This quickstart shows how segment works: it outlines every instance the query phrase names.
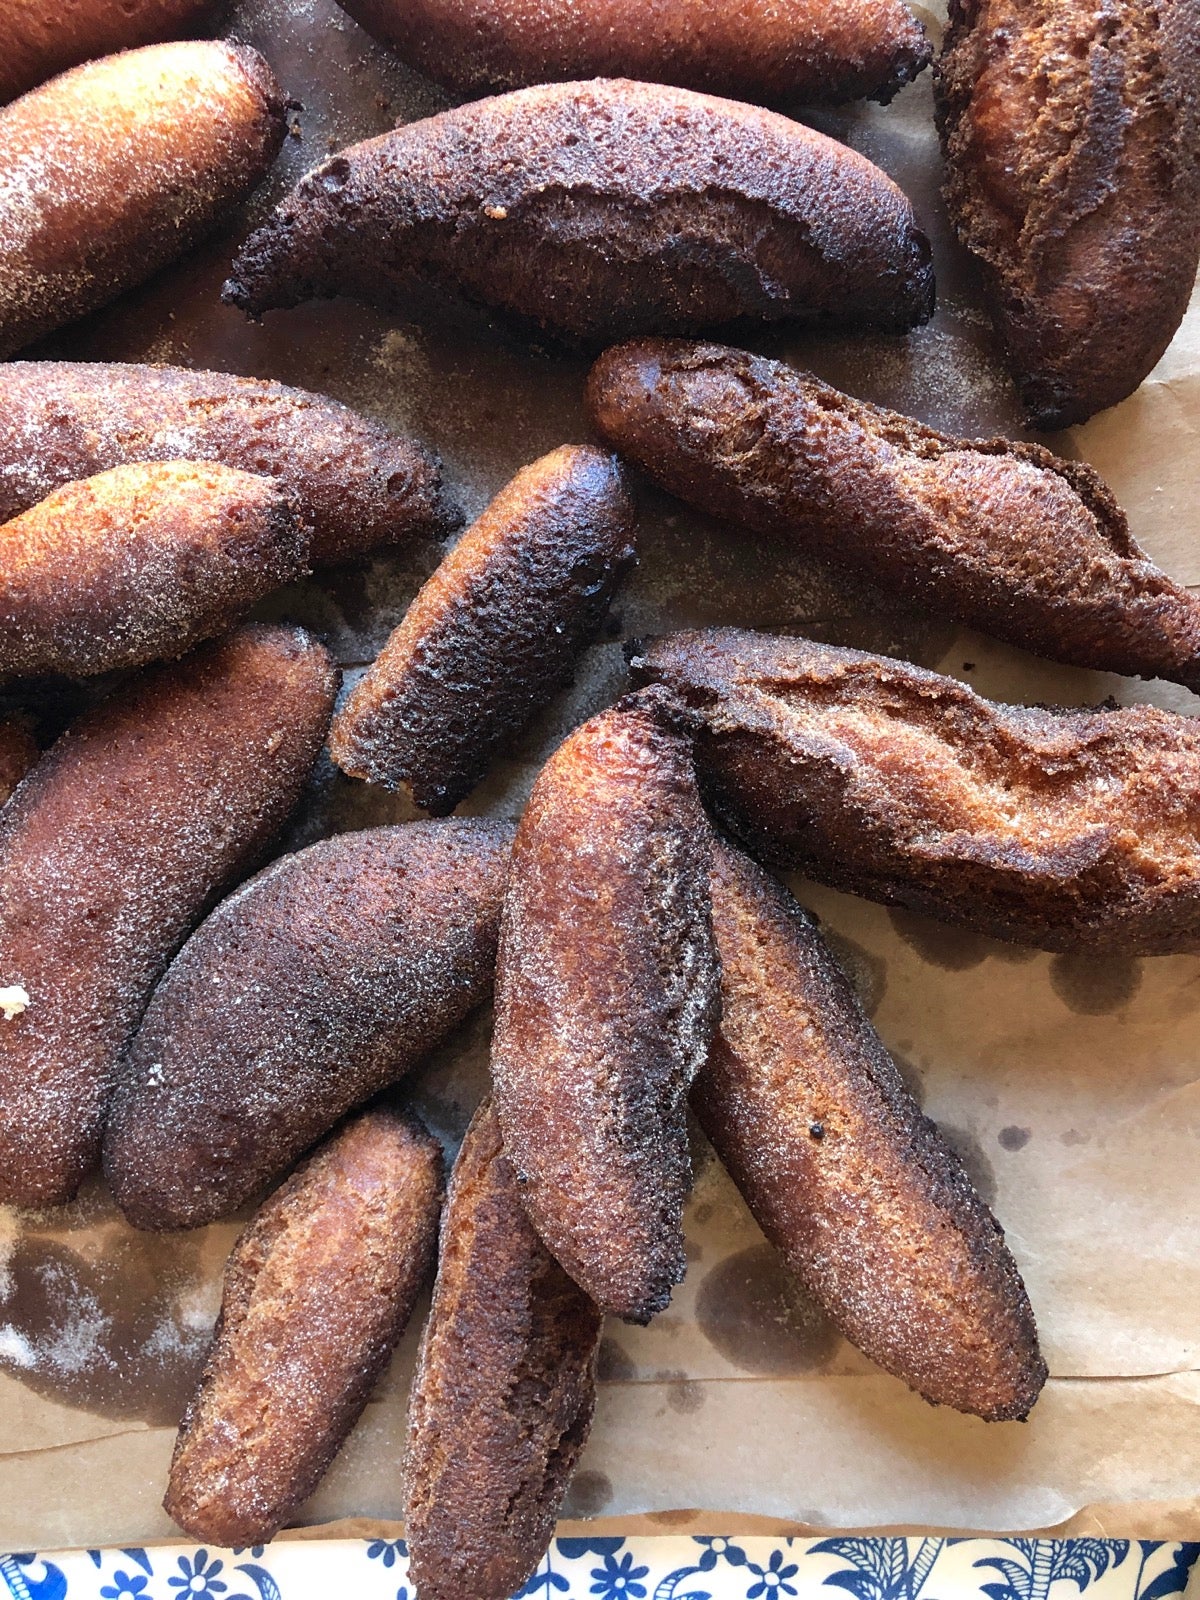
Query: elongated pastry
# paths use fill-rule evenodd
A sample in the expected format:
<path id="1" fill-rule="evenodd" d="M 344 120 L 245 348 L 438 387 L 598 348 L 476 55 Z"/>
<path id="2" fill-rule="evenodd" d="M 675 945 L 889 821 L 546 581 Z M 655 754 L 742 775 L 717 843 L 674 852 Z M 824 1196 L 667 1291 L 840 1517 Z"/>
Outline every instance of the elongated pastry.
<path id="1" fill-rule="evenodd" d="M 344 1114 L 405 1074 L 487 995 L 493 975 L 499 920 L 513 830 L 505 823 L 460 820 L 411 824 L 340 835 L 279 859 L 217 908 L 185 945 L 156 991 L 127 1056 L 105 1137 L 105 1167 L 116 1200 L 135 1226 L 157 1229 L 192 1228 L 229 1214 L 260 1191 Z"/>
<path id="2" fill-rule="evenodd" d="M 505 1155 L 494 1110 L 487 1101 L 475 1115 L 456 1163 L 443 1219 L 439 1271 L 410 1399 L 405 1473 L 410 1577 L 419 1600 L 508 1600 L 534 1572 L 553 1535 L 556 1514 L 589 1431 L 595 1403 L 595 1365 L 601 1327 L 601 1313 L 549 1254 L 524 1214 L 519 1180 Z"/>
<path id="3" fill-rule="evenodd" d="M 255 187 L 275 159 L 285 133 L 285 101 L 263 57 L 247 46 L 206 40 L 148 46 L 75 68 L 0 110 L 0 355 L 6 355 L 95 308 L 145 279 L 210 233 L 225 213 Z"/>
<path id="4" fill-rule="evenodd" d="M 1184 316 L 1200 259 L 1200 13 L 1187 0 L 950 0 L 948 27 L 937 71 L 938 119 L 947 166 L 946 201 L 960 238 L 981 262 L 993 315 L 1032 425 L 1051 429 L 1078 423 L 1132 393 L 1162 355 Z"/>
<path id="5" fill-rule="evenodd" d="M 957 681 L 894 659 L 813 642 L 723 629 L 674 635 L 652 642 L 634 662 L 635 678 L 667 685 L 703 720 L 694 751 L 702 789 L 721 819 L 761 858 L 787 864 L 834 886 L 1003 938 L 1052 950 L 1094 950 L 1147 955 L 1200 949 L 1200 721 L 1147 706 L 1106 710 L 1064 710 L 994 704 Z"/>
<path id="6" fill-rule="evenodd" d="M 239 251 L 223 297 L 251 314 L 343 293 L 380 304 L 401 303 L 419 285 L 443 286 L 567 338 L 610 341 L 634 332 L 686 331 L 740 317 L 838 319 L 901 331 L 929 318 L 934 294 L 929 246 L 903 193 L 866 158 L 797 123 L 758 108 L 653 84 L 603 79 L 538 86 L 446 111 L 345 150 L 311 172 Z"/>
<path id="7" fill-rule="evenodd" d="M 681 1214 L 691 1182 L 685 1102 L 719 1012 L 719 977 L 708 909 L 709 830 L 696 793 L 686 727 L 671 696 L 658 689 L 626 698 L 577 729 L 541 770 L 518 829 L 501 931 L 492 1062 L 498 1116 L 529 1216 L 553 1255 L 604 1311 L 642 1323 L 664 1308 L 685 1270 Z"/>
<path id="8" fill-rule="evenodd" d="M 523 728 L 569 677 L 581 649 L 598 628 L 615 588 L 635 559 L 633 505 L 614 458 L 589 447 L 564 446 L 524 469 L 501 491 L 437 569 L 335 719 L 329 742 L 333 759 L 348 774 L 394 788 L 407 787 L 417 805 L 439 816 L 451 812 L 482 777 L 494 753 Z"/>
<path id="9" fill-rule="evenodd" d="M 930 1401 L 996 1421 L 1026 1417 L 1047 1377 L 1028 1297 L 1000 1228 L 932 1122 L 924 1118 L 809 916 L 777 881 L 739 852 L 718 841 L 713 856 L 712 911 L 722 970 L 722 1022 L 692 1093 L 692 1106 L 757 1221 L 797 1278 L 853 1344 Z"/>
<path id="10" fill-rule="evenodd" d="M 7 801 L 26 773 L 38 759 L 38 748 L 29 730 L 18 720 L 0 720 L 0 806 Z"/>
<path id="11" fill-rule="evenodd" d="M 56 487 L 129 462 L 186 459 L 214 461 L 278 479 L 312 525 L 312 559 L 317 562 L 341 561 L 417 535 L 447 533 L 454 520 L 440 500 L 438 463 L 419 445 L 324 396 L 262 379 L 167 366 L 110 363 L 19 362 L 0 366 L 0 518 L 7 520 L 45 499 Z"/>
<path id="12" fill-rule="evenodd" d="M 305 573 L 309 534 L 282 488 L 274 480 L 211 462 L 132 463 L 59 488 L 31 510 L 0 526 L 0 674 L 61 673 L 87 675 L 176 656 L 225 629 L 261 596 Z"/>
<path id="13" fill-rule="evenodd" d="M 434 1261 L 441 1194 L 441 1148 L 420 1124 L 386 1110 L 374 1110 L 347 1124 L 267 1200 L 238 1240 L 226 1266 L 222 1310 L 205 1370 L 180 1427 L 163 1507 L 192 1538 L 221 1546 L 264 1545 L 289 1521 L 316 1487 L 364 1408 L 408 1322 Z"/>
<path id="14" fill-rule="evenodd" d="M 84 715 L 55 742 L 0 814 L 0 989 L 18 987 L 26 997 L 20 1013 L 0 1026 L 0 1197 L 9 1204 L 46 1205 L 66 1201 L 99 1156 L 102 1126 L 119 1060 L 174 949 L 216 896 L 258 860 L 294 805 L 324 739 L 336 688 L 336 674 L 324 649 L 298 629 L 246 627 L 170 666 L 151 670 Z"/>
<path id="15" fill-rule="evenodd" d="M 925 30 L 901 0 L 858 0 L 852 5 L 829 4 L 827 0 L 792 0 L 782 7 L 771 0 L 750 0 L 734 9 L 720 0 L 676 0 L 632 10 L 620 0 L 580 0 L 567 7 L 550 0 L 338 0 L 353 18 L 403 58 L 457 93 L 469 95 L 515 89 L 530 84 L 598 76 L 660 81 L 749 101 L 825 103 L 867 97 L 885 102 L 923 70 L 933 55 Z"/>
<path id="16" fill-rule="evenodd" d="M 218 8 L 218 0 L 129 0 L 113 5 L 112 0 L 74 0 L 69 4 L 46 4 L 28 0 L 0 0 L 0 37 L 4 42 L 4 56 L 0 63 L 0 104 L 26 92 L 55 74 L 80 63 L 121 50 L 184 35 L 202 27 Z"/>
<path id="17" fill-rule="evenodd" d="M 963 440 L 933 431 L 911 418 L 856 400 L 785 364 L 719 345 L 645 339 L 609 350 L 593 368 L 587 393 L 593 423 L 608 442 L 691 505 L 796 543 L 836 564 L 854 565 L 888 592 L 1053 659 L 1107 671 L 1170 678 L 1200 690 L 1200 601 L 1154 566 L 1132 538 L 1126 518 L 1102 480 L 1086 465 L 1056 458 L 1039 446 L 999 439 Z"/>

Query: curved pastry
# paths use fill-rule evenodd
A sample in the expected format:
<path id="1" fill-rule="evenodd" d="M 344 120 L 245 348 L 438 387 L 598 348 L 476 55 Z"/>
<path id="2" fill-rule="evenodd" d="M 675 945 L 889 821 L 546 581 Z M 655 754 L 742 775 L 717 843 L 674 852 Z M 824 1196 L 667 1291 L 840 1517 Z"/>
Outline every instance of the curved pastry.
<path id="1" fill-rule="evenodd" d="M 55 742 L 0 814 L 0 987 L 21 986 L 29 1004 L 13 1021 L 0 1023 L 0 1199 L 18 1205 L 49 1205 L 67 1200 L 99 1156 L 102 1125 L 118 1062 L 173 951 L 210 903 L 260 857 L 294 805 L 324 740 L 336 689 L 336 673 L 324 649 L 298 629 L 245 627 L 172 666 L 151 670 L 84 715 Z"/>
<path id="2" fill-rule="evenodd" d="M 37 745 L 28 729 L 18 720 L 0 721 L 0 806 L 7 801 L 26 773 L 37 761 L 39 752 Z"/>
<path id="3" fill-rule="evenodd" d="M 957 681 L 898 660 L 807 641 L 724 629 L 674 635 L 653 642 L 633 664 L 636 678 L 665 684 L 703 719 L 694 757 L 706 798 L 756 855 L 799 868 L 818 881 L 999 937 L 1052 950 L 1098 950 L 1151 955 L 1200 949 L 1200 721 L 1146 706 L 1108 710 L 1061 710 L 995 704 Z"/>
<path id="4" fill-rule="evenodd" d="M 712 915 L 722 967 L 722 1022 L 692 1091 L 692 1107 L 759 1225 L 791 1270 L 851 1343 L 931 1402 L 994 1420 L 1024 1419 L 1047 1378 L 1027 1293 L 1000 1228 L 932 1122 L 924 1118 L 809 916 L 780 884 L 739 852 L 718 841 L 713 848 Z"/>
<path id="5" fill-rule="evenodd" d="M 384 1109 L 359 1116 L 329 1140 L 263 1205 L 237 1242 L 226 1266 L 221 1314 L 201 1382 L 181 1424 L 163 1505 L 173 1520 L 193 1538 L 224 1547 L 265 1544 L 290 1520 L 320 1481 L 365 1406 L 412 1314 L 435 1257 L 442 1175 L 441 1147 L 419 1124 Z"/>
<path id="6" fill-rule="evenodd" d="M 423 447 L 324 396 L 263 379 L 166 366 L 115 363 L 19 362 L 0 366 L 0 518 L 8 520 L 46 498 L 55 488 L 128 462 L 186 459 L 214 461 L 278 479 L 312 525 L 312 559 L 319 563 L 349 559 L 381 546 L 423 534 L 444 535 L 455 522 L 440 499 L 439 468 Z"/>
<path id="7" fill-rule="evenodd" d="M 592 421 L 605 440 L 644 469 L 656 482 L 703 510 L 797 543 L 830 562 L 854 565 L 886 591 L 1044 656 L 1094 669 L 1172 679 L 1200 691 L 1200 601 L 1154 566 L 1131 536 L 1126 518 L 1102 480 L 1086 465 L 1056 458 L 1038 445 L 952 438 L 903 415 L 849 397 L 793 367 L 723 346 L 647 340 L 611 349 L 594 365 L 587 390 Z"/>
<path id="8" fill-rule="evenodd" d="M 1032 425 L 1049 429 L 1077 423 L 1133 393 L 1164 352 L 1185 313 L 1200 258 L 1200 13 L 1188 0 L 962 0 L 951 0 L 949 25 L 937 71 L 938 120 L 947 164 L 946 200 L 960 239 L 981 261 L 993 315 Z"/>
<path id="9" fill-rule="evenodd" d="M 335 719 L 329 742 L 334 761 L 348 774 L 393 788 L 408 787 L 416 804 L 439 816 L 452 810 L 482 778 L 494 753 L 523 728 L 570 676 L 579 653 L 598 628 L 615 588 L 635 560 L 633 507 L 621 472 L 613 458 L 590 447 L 564 446 L 524 469 L 500 492 L 437 569 Z"/>
<path id="10" fill-rule="evenodd" d="M 151 1230 L 194 1227 L 227 1215 L 254 1196 L 344 1114 L 406 1073 L 487 995 L 492 979 L 501 907 L 513 830 L 505 823 L 459 820 L 410 824 L 340 835 L 279 859 L 219 906 L 184 946 L 154 994 L 124 1064 L 105 1138 L 105 1166 L 114 1197 L 132 1223 Z"/>
<path id="11" fill-rule="evenodd" d="M 853 5 L 830 5 L 827 0 L 792 0 L 782 7 L 771 0 L 749 0 L 733 9 L 721 0 L 675 0 L 632 11 L 620 0 L 581 0 L 567 7 L 550 0 L 338 0 L 345 11 L 402 58 L 459 94 L 469 95 L 510 90 L 532 84 L 597 76 L 660 81 L 749 101 L 827 103 L 866 97 L 886 102 L 928 65 L 933 51 L 923 28 L 902 0 L 856 0 Z"/>
<path id="12" fill-rule="evenodd" d="M 665 1307 L 685 1268 L 681 1218 L 692 1175 L 686 1128 L 686 1098 L 719 1013 L 719 977 L 708 908 L 709 829 L 696 793 L 689 746 L 677 704 L 660 689 L 626 698 L 577 729 L 542 768 L 518 829 L 501 933 L 492 1060 L 497 1112 L 528 1215 L 555 1258 L 604 1311 L 641 1323 Z"/>
<path id="13" fill-rule="evenodd" d="M 255 187 L 274 161 L 285 133 L 285 101 L 264 59 L 250 47 L 206 40 L 148 46 L 75 68 L 0 110 L 0 356 L 11 353 L 138 284 L 210 233 L 226 212 Z"/>
<path id="14" fill-rule="evenodd" d="M 122 466 L 83 481 L 64 485 L 31 510 L 0 526 L 0 673 L 88 675 L 177 656 L 225 629 L 258 598 L 305 573 L 310 534 L 276 481 L 216 464 L 176 461 Z"/>
<path id="15" fill-rule="evenodd" d="M 540 86 L 453 109 L 349 148 L 312 171 L 240 250 L 223 297 L 250 314 L 342 293 L 379 303 L 401 302 L 420 285 L 444 286 L 566 338 L 610 341 L 635 332 L 684 331 L 741 317 L 841 319 L 902 331 L 932 314 L 933 282 L 929 246 L 903 193 L 872 162 L 819 133 L 763 109 L 659 85 L 604 79 Z"/>
<path id="16" fill-rule="evenodd" d="M 0 64 L 0 104 L 26 92 L 56 74 L 79 63 L 125 49 L 177 37 L 203 27 L 217 8 L 221 0 L 124 0 L 116 6 L 109 0 L 75 0 L 69 5 L 30 4 L 30 0 L 0 0 L 0 36 L 4 41 L 4 54 Z"/>
<path id="17" fill-rule="evenodd" d="M 598 1309 L 550 1256 L 524 1214 L 518 1180 L 504 1153 L 495 1114 L 487 1101 L 472 1120 L 454 1169 L 442 1229 L 439 1271 L 410 1399 L 405 1472 L 410 1576 L 420 1600 L 508 1600 L 532 1574 L 552 1539 L 557 1511 L 590 1429 L 595 1401 L 595 1365 L 602 1320 Z"/>

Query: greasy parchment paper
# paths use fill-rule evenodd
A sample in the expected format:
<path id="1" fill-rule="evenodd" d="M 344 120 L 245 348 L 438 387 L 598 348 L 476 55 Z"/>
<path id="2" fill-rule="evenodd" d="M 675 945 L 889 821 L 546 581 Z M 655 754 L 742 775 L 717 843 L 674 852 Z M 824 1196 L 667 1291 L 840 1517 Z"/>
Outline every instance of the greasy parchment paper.
<path id="1" fill-rule="evenodd" d="M 818 911 L 915 1091 L 961 1152 L 1006 1229 L 1029 1285 L 1053 1377 L 1029 1424 L 989 1425 L 927 1406 L 853 1352 L 789 1286 L 709 1149 L 696 1137 L 697 1184 L 687 1221 L 692 1270 L 668 1312 L 647 1329 L 608 1329 L 597 1423 L 566 1512 L 631 1527 L 915 1525 L 998 1532 L 1061 1525 L 1125 1534 L 1196 1535 L 1200 1519 L 1200 959 L 1050 958 L 799 883 L 800 895 Z M 343 303 L 304 307 L 252 327 L 215 300 L 235 240 L 268 200 L 330 149 L 442 106 L 441 93 L 386 58 L 329 0 L 246 0 L 230 28 L 261 47 L 303 109 L 272 180 L 229 234 L 47 348 L 83 359 L 158 359 L 267 375 L 324 390 L 425 438 L 441 452 L 465 512 L 473 515 L 516 468 L 557 444 L 587 436 L 579 402 L 585 360 L 532 349 L 481 315 L 465 312 L 419 325 Z M 239 1224 L 168 1237 L 139 1236 L 120 1222 L 98 1179 L 67 1212 L 0 1219 L 0 1548 L 146 1541 L 171 1532 L 159 1504 L 175 1426 L 218 1305 L 221 1263 Z M 800 631 L 911 655 L 1004 698 L 1081 703 L 1145 696 L 1186 711 L 1198 708 L 1186 691 L 1053 667 L 925 616 L 899 616 L 855 581 L 645 491 L 641 567 L 616 606 L 620 630 L 590 649 L 578 677 L 464 809 L 516 816 L 539 764 L 566 730 L 623 686 L 621 637 L 716 621 Z M 949 239 L 936 197 L 938 165 L 927 76 L 889 108 L 855 108 L 820 123 L 877 159 L 910 191 L 934 240 L 942 302 L 934 324 L 904 340 L 778 330 L 754 336 L 758 348 L 794 358 L 847 389 L 965 433 L 1019 432 L 1012 396 L 992 350 L 969 265 Z M 1096 463 L 1129 510 L 1137 536 L 1168 570 L 1200 586 L 1200 303 L 1156 373 L 1132 400 L 1055 443 Z M 439 555 L 431 545 L 323 575 L 264 608 L 320 629 L 353 676 L 370 659 Z M 415 1328 L 303 1520 L 399 1517 L 399 1461 Z M 478 1017 L 402 1090 L 452 1142 L 485 1083 L 488 1017 Z M 396 802 L 321 769 L 288 844 L 404 816 Z"/>

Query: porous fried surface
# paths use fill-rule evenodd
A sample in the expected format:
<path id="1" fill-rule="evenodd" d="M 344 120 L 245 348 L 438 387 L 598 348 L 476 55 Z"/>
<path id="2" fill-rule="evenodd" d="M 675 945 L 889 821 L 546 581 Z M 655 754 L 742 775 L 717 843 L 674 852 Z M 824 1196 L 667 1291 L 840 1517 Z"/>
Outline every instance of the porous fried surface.
<path id="1" fill-rule="evenodd" d="M 946 200 L 960 237 L 982 262 L 992 310 L 1032 425 L 1051 429 L 1076 423 L 1130 395 L 1157 362 L 1183 318 L 1200 258 L 1200 10 L 1189 0 L 951 0 L 949 25 L 937 71 L 938 119 L 947 163 Z"/>
<path id="2" fill-rule="evenodd" d="M 312 524 L 312 560 L 339 561 L 418 535 L 447 533 L 454 520 L 440 499 L 439 465 L 420 445 L 326 397 L 264 379 L 166 366 L 48 361 L 11 363 L 0 367 L 0 515 L 5 521 L 45 499 L 56 487 L 132 461 L 209 460 L 278 479 Z"/>
<path id="3" fill-rule="evenodd" d="M 0 673 L 88 675 L 177 656 L 225 629 L 260 597 L 305 573 L 310 536 L 294 504 L 277 481 L 211 462 L 132 463 L 59 488 L 32 509 L 0 526 Z"/>
<path id="4" fill-rule="evenodd" d="M 349 1123 L 317 1151 L 262 1207 L 236 1243 L 226 1268 L 222 1309 L 205 1371 L 180 1427 L 163 1507 L 191 1537 L 223 1547 L 264 1544 L 289 1521 L 318 1484 L 364 1407 L 406 1325 L 435 1258 L 442 1166 L 440 1146 L 417 1121 L 377 1109 Z"/>
<path id="5" fill-rule="evenodd" d="M 6 802 L 28 770 L 32 767 L 38 757 L 38 747 L 29 729 L 19 720 L 0 721 L 0 806 Z"/>
<path id="6" fill-rule="evenodd" d="M 259 182 L 277 155 L 285 132 L 285 100 L 263 57 L 247 46 L 203 40 L 147 46 L 75 68 L 0 110 L 0 357 L 116 297 L 195 245 Z"/>
<path id="7" fill-rule="evenodd" d="M 1007 939 L 1055 950 L 1157 954 L 1200 949 L 1200 721 L 1151 707 L 1069 710 L 994 704 L 954 680 L 893 659 L 798 639 L 726 630 L 675 634 L 652 643 L 634 663 L 636 678 L 665 683 L 704 719 L 695 760 L 707 801 L 757 856 L 799 868 L 821 882 Z"/>
<path id="8" fill-rule="evenodd" d="M 229 1214 L 255 1195 L 349 1110 L 405 1074 L 487 995 L 491 982 L 513 828 L 493 821 L 458 820 L 409 824 L 336 836 L 275 862 L 218 907 L 184 947 L 154 994 L 125 1063 L 106 1135 L 105 1166 L 115 1198 L 134 1225 L 152 1229 L 192 1228 Z"/>
<path id="9" fill-rule="evenodd" d="M 741 317 L 835 319 L 902 330 L 929 318 L 934 293 L 929 246 L 903 193 L 867 159 L 811 129 L 769 111 L 662 85 L 600 79 L 538 86 L 452 109 L 342 151 L 309 174 L 240 250 L 223 297 L 253 315 L 315 297 L 345 294 L 385 304 L 400 302 L 418 285 L 444 286 L 569 338 L 610 341 L 637 332 L 687 331 Z"/>
<path id="10" fill-rule="evenodd" d="M 718 840 L 713 851 L 712 912 L 722 969 L 722 1022 L 692 1091 L 692 1106 L 760 1226 L 804 1287 L 854 1345 L 931 1402 L 998 1421 L 1026 1417 L 1047 1377 L 1025 1288 L 999 1226 L 933 1123 L 923 1116 L 810 917 L 778 882 L 738 851 Z"/>
<path id="11" fill-rule="evenodd" d="M 685 1121 L 687 1092 L 705 1054 L 719 1008 L 719 977 L 708 908 L 709 831 L 695 788 L 688 740 L 672 697 L 657 690 L 624 699 L 575 730 L 543 768 L 519 825 L 501 932 L 492 1063 L 497 1109 L 509 1156 L 521 1177 L 523 1202 L 542 1239 L 570 1275 L 607 1312 L 641 1323 L 664 1308 L 685 1270 L 681 1215 L 692 1177 Z"/>
<path id="12" fill-rule="evenodd" d="M 0 64 L 0 104 L 28 91 L 51 76 L 77 64 L 124 49 L 165 40 L 203 28 L 220 6 L 222 0 L 120 0 L 70 0 L 70 4 L 44 4 L 37 0 L 0 0 L 0 37 L 4 42 L 4 54 Z"/>
<path id="13" fill-rule="evenodd" d="M 827 0 L 745 0 L 733 7 L 724 0 L 671 0 L 631 10 L 624 0 L 578 0 L 568 7 L 553 0 L 338 0 L 353 18 L 407 61 L 461 95 L 511 90 L 532 84 L 600 76 L 660 81 L 749 101 L 825 103 L 868 97 L 885 102 L 927 66 L 933 52 L 923 27 L 900 0 L 857 0 L 851 5 L 830 5 Z"/>
<path id="14" fill-rule="evenodd" d="M 12 1204 L 47 1205 L 66 1201 L 99 1156 L 102 1125 L 118 1062 L 172 953 L 215 898 L 258 861 L 297 800 L 325 736 L 338 680 L 326 651 L 297 628 L 246 627 L 170 666 L 149 670 L 77 720 L 43 757 L 0 814 L 0 988 L 20 984 L 30 996 L 28 1010 L 0 1027 L 0 1198 Z"/>
<path id="15" fill-rule="evenodd" d="M 334 721 L 329 744 L 334 761 L 349 775 L 394 788 L 407 787 L 417 805 L 439 816 L 452 811 L 482 777 L 493 755 L 521 730 L 571 675 L 579 653 L 597 630 L 616 587 L 635 559 L 633 505 L 615 459 L 589 446 L 564 446 L 522 470 L 497 496 L 432 575 Z"/>
<path id="16" fill-rule="evenodd" d="M 587 391 L 592 422 L 604 438 L 664 487 L 700 508 L 802 546 L 834 564 L 855 566 L 889 593 L 1048 657 L 1101 670 L 1171 679 L 1200 690 L 1200 601 L 1160 571 L 1133 540 L 1124 514 L 1099 476 L 1084 464 L 1058 459 L 1040 446 L 999 439 L 965 440 L 931 430 L 912 418 L 852 398 L 793 367 L 725 346 L 645 339 L 606 351 L 592 370 Z"/>
<path id="17" fill-rule="evenodd" d="M 505 1155 L 494 1111 L 485 1101 L 469 1128 L 453 1173 L 442 1229 L 438 1276 L 410 1399 L 405 1473 L 410 1577 L 421 1600 L 508 1600 L 532 1574 L 553 1536 L 556 1515 L 590 1428 L 595 1400 L 595 1362 L 602 1321 L 598 1309 L 550 1256 L 524 1214 L 517 1176 Z"/>

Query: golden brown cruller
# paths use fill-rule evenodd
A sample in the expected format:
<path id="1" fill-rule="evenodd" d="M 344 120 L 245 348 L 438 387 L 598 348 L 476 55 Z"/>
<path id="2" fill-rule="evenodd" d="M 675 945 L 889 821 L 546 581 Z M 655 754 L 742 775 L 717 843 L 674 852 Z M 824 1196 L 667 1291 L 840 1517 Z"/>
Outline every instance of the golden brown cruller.
<path id="1" fill-rule="evenodd" d="M 180 1427 L 163 1507 L 192 1538 L 221 1546 L 263 1545 L 288 1523 L 319 1482 L 360 1415 L 402 1334 L 434 1262 L 441 1193 L 441 1147 L 416 1121 L 379 1108 L 345 1125 L 269 1198 L 237 1241 L 226 1268 L 221 1313 L 204 1373 Z"/>
<path id="2" fill-rule="evenodd" d="M 118 51 L 199 31 L 221 7 L 222 0 L 120 0 L 70 0 L 70 4 L 43 0 L 0 0 L 0 37 L 4 42 L 4 54 L 0 64 L 0 104 L 26 92 L 55 74 L 83 62 Z"/>

